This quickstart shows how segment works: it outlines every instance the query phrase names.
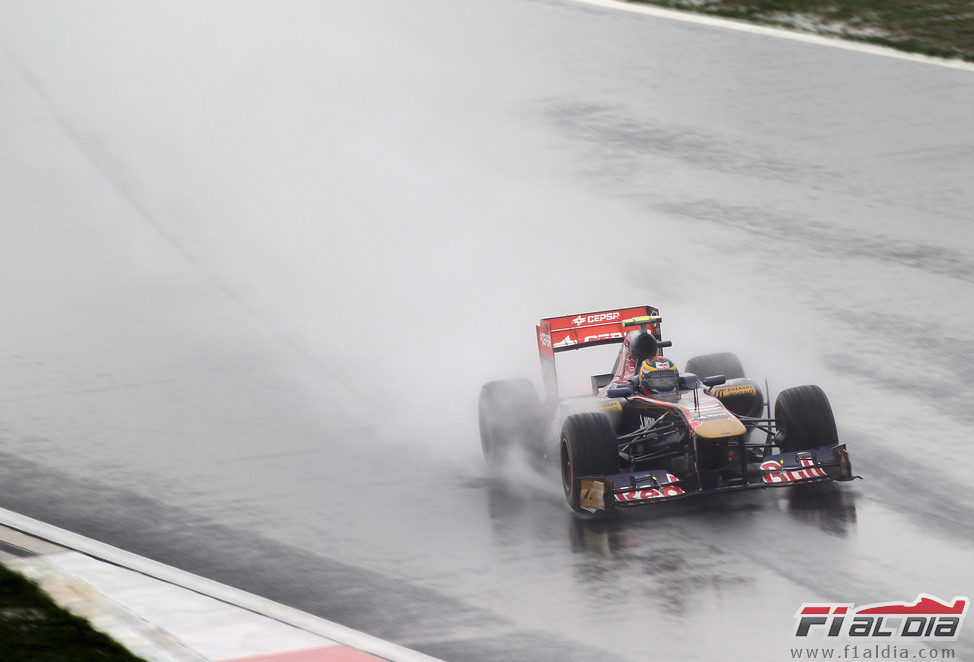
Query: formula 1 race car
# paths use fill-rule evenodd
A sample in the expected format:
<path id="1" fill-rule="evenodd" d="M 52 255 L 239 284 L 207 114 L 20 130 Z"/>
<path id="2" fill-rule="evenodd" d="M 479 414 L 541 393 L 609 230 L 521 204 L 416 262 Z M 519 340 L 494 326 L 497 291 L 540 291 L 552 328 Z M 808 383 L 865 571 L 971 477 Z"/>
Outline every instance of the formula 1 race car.
<path id="1" fill-rule="evenodd" d="M 731 352 L 691 357 L 682 373 L 661 351 L 673 343 L 661 339 L 661 319 L 656 308 L 644 306 L 541 319 L 536 331 L 546 397 L 540 400 L 532 383 L 526 380 L 492 381 L 482 386 L 479 403 L 479 423 L 484 458 L 492 465 L 514 446 L 521 446 L 530 456 L 559 464 L 565 496 L 571 510 L 596 512 L 683 498 L 691 495 L 854 479 L 846 446 L 840 443 L 829 400 L 819 386 L 808 385 L 784 389 L 776 398 L 773 418 L 758 384 L 746 378 L 740 360 Z M 591 377 L 592 395 L 560 399 L 554 359 L 558 353 L 612 343 L 622 343 L 612 372 Z"/>

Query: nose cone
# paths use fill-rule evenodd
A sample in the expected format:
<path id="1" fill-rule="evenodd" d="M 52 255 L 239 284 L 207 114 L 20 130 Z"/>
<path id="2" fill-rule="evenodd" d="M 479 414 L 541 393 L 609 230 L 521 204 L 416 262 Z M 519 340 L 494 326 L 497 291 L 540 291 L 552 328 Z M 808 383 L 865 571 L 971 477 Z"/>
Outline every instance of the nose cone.
<path id="1" fill-rule="evenodd" d="M 737 419 L 731 417 L 720 419 L 703 421 L 695 426 L 692 425 L 694 434 L 701 438 L 713 439 L 745 434 L 746 430 L 745 426 Z"/>

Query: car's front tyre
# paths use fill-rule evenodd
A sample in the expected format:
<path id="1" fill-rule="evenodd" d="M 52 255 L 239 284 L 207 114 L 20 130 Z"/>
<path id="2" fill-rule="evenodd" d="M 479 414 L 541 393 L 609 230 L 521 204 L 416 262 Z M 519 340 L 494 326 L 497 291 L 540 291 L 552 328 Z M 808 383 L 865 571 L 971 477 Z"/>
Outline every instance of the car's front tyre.
<path id="1" fill-rule="evenodd" d="M 563 424 L 560 440 L 560 453 L 562 480 L 566 500 L 571 509 L 580 510 L 580 478 L 584 476 L 603 476 L 616 473 L 619 468 L 619 460 L 617 438 L 610 420 L 605 414 L 598 412 L 591 412 L 572 415 L 566 418 Z"/>
<path id="2" fill-rule="evenodd" d="M 805 385 L 786 389 L 780 392 L 776 400 L 774 409 L 775 421 L 779 439 L 777 444 L 783 452 L 801 451 L 821 446 L 832 446 L 838 443 L 838 435 L 833 413 L 828 399 L 824 391 L 818 385 Z"/>

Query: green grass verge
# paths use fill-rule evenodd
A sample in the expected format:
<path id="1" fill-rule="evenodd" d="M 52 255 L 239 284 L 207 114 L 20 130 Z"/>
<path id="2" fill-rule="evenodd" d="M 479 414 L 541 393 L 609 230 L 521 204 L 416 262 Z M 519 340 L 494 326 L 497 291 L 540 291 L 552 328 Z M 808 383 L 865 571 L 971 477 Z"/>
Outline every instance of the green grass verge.
<path id="1" fill-rule="evenodd" d="M 635 0 L 650 4 L 726 17 L 891 47 L 906 51 L 941 57 L 974 61 L 974 1 L 970 0 Z"/>
<path id="2" fill-rule="evenodd" d="M 0 564 L 0 661 L 13 662 L 136 662 L 140 660 L 118 644 L 95 630 L 84 620 L 73 616 L 59 607 L 33 583 Z"/>

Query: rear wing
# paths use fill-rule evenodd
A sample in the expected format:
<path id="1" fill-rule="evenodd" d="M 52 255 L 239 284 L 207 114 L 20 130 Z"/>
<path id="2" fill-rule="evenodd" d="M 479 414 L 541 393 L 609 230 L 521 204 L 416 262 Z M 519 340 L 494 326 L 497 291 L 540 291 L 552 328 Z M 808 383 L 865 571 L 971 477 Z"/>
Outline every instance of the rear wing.
<path id="1" fill-rule="evenodd" d="M 659 310 L 650 306 L 641 306 L 546 318 L 542 319 L 536 327 L 538 345 L 546 394 L 549 400 L 558 400 L 557 377 L 555 369 L 555 353 L 595 346 L 623 342 L 625 335 L 623 321 L 633 318 L 651 316 L 658 316 Z M 656 323 L 647 325 L 647 330 L 657 338 L 661 338 L 660 324 Z"/>

